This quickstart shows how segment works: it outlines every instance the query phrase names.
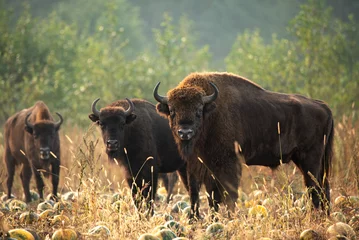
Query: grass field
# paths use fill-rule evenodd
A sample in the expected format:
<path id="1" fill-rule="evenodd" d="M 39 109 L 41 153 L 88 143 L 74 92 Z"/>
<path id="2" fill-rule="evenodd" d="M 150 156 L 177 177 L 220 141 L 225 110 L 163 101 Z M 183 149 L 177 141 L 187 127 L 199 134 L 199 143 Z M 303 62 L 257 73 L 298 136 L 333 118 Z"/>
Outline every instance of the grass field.
<path id="1" fill-rule="evenodd" d="M 188 201 L 188 197 L 181 183 L 177 184 L 173 199 L 169 204 L 160 199 L 155 202 L 155 216 L 150 218 L 146 217 L 145 213 L 137 211 L 133 204 L 127 185 L 123 180 L 121 168 L 115 164 L 108 164 L 98 130 L 92 125 L 86 130 L 75 127 L 65 126 L 60 130 L 61 138 L 61 157 L 60 192 L 64 194 L 71 191 L 75 193 L 72 200 L 66 200 L 63 196 L 63 202 L 67 202 L 68 206 L 56 212 L 67 216 L 69 220 L 57 222 L 51 217 L 31 222 L 22 221 L 20 217 L 21 212 L 32 210 L 36 212 L 40 200 L 34 201 L 27 206 L 27 210 L 4 212 L 5 215 L 0 215 L 0 232 L 16 228 L 27 228 L 36 231 L 41 239 L 49 238 L 57 229 L 68 228 L 76 230 L 80 239 L 138 239 L 143 233 L 153 233 L 157 231 L 160 225 L 164 225 L 170 216 L 183 227 L 172 229 L 176 235 L 194 239 L 298 239 L 301 233 L 307 229 L 315 230 L 320 237 L 307 239 L 329 239 L 328 227 L 339 221 L 347 223 L 356 231 L 356 236 L 351 236 L 347 232 L 347 239 L 359 239 L 359 121 L 353 122 L 354 112 L 352 116 L 344 116 L 340 119 L 336 119 L 333 167 L 329 177 L 331 186 L 331 216 L 327 216 L 320 210 L 311 210 L 311 205 L 306 196 L 306 191 L 300 171 L 292 164 L 283 165 L 274 171 L 264 167 L 244 167 L 239 191 L 240 195 L 235 212 L 229 217 L 225 214 L 224 207 L 220 208 L 216 221 L 223 224 L 223 230 L 218 233 L 210 235 L 206 232 L 206 228 L 214 222 L 210 215 L 205 191 L 201 191 L 201 212 L 203 219 L 190 224 L 184 210 L 174 214 L 171 209 L 178 200 Z M 23 200 L 23 194 L 18 171 L 14 183 L 13 193 L 19 199 Z M 6 172 L 4 162 L 0 162 L 0 192 L 5 190 Z M 88 232 L 96 226 L 106 226 L 109 232 L 103 230 L 98 235 Z M 0 156 L 3 156 L 3 136 L 0 134 Z M 47 194 L 51 192 L 51 182 L 47 180 L 45 190 Z M 161 185 L 158 191 L 160 196 L 165 195 L 165 190 Z M 32 180 L 31 189 L 36 189 Z M 265 206 L 255 210 L 257 205 Z"/>

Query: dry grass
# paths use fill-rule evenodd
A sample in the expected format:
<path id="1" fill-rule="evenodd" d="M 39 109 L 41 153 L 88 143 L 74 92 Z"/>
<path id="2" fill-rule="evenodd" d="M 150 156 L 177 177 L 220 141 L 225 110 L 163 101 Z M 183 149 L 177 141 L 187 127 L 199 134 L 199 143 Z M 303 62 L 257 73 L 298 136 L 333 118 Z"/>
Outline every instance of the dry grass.
<path id="1" fill-rule="evenodd" d="M 101 239 L 101 237 L 92 237 L 88 235 L 88 230 L 97 225 L 105 225 L 112 234 L 102 239 L 136 239 L 143 233 L 152 232 L 155 227 L 165 223 L 165 218 L 162 214 L 147 219 L 144 212 L 139 212 L 134 206 L 127 185 L 123 180 L 121 168 L 115 164 L 108 165 L 98 130 L 92 126 L 85 130 L 68 126 L 61 129 L 61 141 L 62 145 L 60 192 L 65 193 L 71 191 L 78 193 L 78 197 L 71 201 L 72 209 L 66 210 L 62 213 L 70 218 L 69 227 L 75 229 L 80 233 L 82 239 Z M 261 167 L 244 167 L 241 181 L 240 198 L 237 202 L 236 211 L 228 218 L 222 206 L 216 219 L 225 225 L 225 230 L 219 235 L 215 237 L 206 235 L 205 230 L 213 221 L 208 210 L 208 205 L 205 193 L 201 191 L 201 213 L 205 218 L 190 225 L 185 213 L 171 214 L 185 228 L 183 235 L 191 239 L 258 239 L 262 237 L 268 237 L 272 239 L 298 239 L 301 232 L 306 229 L 310 228 L 315 230 L 325 238 L 327 227 L 337 221 L 333 218 L 325 216 L 321 211 L 312 211 L 310 203 L 306 198 L 302 175 L 293 164 L 280 166 L 274 173 L 269 168 Z M 334 199 L 340 195 L 349 196 L 359 196 L 359 146 L 358 141 L 359 121 L 354 122 L 352 116 L 341 119 L 336 126 L 335 149 L 332 173 L 330 177 L 332 202 L 332 212 L 341 211 L 348 221 L 353 215 L 359 215 L 359 206 L 347 204 L 343 205 L 333 205 Z M 10 212 L 8 216 L 6 225 L 10 228 L 32 228 L 43 238 L 61 227 L 43 220 L 27 225 L 20 222 L 18 218 L 19 214 Z M 170 214 L 173 203 L 182 198 L 178 193 L 170 204 L 160 201 L 155 202 L 156 213 L 165 214 Z M 249 208 L 262 203 L 266 208 L 269 215 L 263 216 L 250 214 Z M 16 174 L 14 186 L 14 194 L 22 200 L 22 190 L 18 173 Z M 4 180 L 6 175 L 4 163 L 0 162 L 0 192 L 5 190 Z M 120 193 L 120 199 L 117 206 L 112 205 L 114 193 Z M 0 156 L 4 154 L 2 134 L 0 135 Z M 51 192 L 51 182 L 46 180 L 46 194 Z M 177 192 L 184 194 L 183 186 L 179 183 Z M 34 202 L 29 205 L 30 209 L 36 209 L 38 202 Z M 30 188 L 36 189 L 33 181 Z"/>

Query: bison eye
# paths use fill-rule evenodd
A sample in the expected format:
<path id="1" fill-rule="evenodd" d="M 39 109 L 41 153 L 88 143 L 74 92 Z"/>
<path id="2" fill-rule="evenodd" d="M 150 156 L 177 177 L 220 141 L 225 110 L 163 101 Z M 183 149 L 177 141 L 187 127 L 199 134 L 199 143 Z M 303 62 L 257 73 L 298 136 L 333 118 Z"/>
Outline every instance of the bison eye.
<path id="1" fill-rule="evenodd" d="M 169 112 L 170 112 L 170 116 L 173 117 L 175 116 L 175 111 L 172 109 L 170 109 Z"/>
<path id="2" fill-rule="evenodd" d="M 102 128 L 106 127 L 104 126 L 106 125 L 102 122 L 98 120 L 98 121 L 95 122 Z"/>
<path id="3" fill-rule="evenodd" d="M 196 116 L 197 118 L 201 118 L 203 114 L 203 113 L 202 109 L 200 109 L 196 111 Z"/>

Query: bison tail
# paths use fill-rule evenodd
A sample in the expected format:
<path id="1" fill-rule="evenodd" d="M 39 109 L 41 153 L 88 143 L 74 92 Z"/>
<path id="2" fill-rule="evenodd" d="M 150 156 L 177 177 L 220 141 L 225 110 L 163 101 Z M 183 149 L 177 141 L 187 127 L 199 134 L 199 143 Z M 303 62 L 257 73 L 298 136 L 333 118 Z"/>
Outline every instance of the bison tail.
<path id="1" fill-rule="evenodd" d="M 325 150 L 323 158 L 323 161 L 325 176 L 328 177 L 330 173 L 332 165 L 333 151 L 334 130 L 334 121 L 332 117 L 331 117 L 329 121 L 327 134 L 325 138 Z"/>

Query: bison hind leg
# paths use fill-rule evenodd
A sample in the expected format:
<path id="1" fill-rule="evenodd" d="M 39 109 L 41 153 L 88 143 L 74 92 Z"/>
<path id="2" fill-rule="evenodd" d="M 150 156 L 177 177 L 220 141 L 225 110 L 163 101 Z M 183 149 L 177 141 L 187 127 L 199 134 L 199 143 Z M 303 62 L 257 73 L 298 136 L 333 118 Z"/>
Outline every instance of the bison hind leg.
<path id="1" fill-rule="evenodd" d="M 300 158 L 301 154 L 297 154 L 293 157 L 293 161 L 298 167 L 301 171 L 304 177 L 305 184 L 309 191 L 309 193 L 312 199 L 312 202 L 315 208 L 321 207 L 329 213 L 330 189 L 328 180 L 326 176 L 324 176 L 324 171 L 322 168 L 323 164 L 321 163 L 322 159 L 321 152 L 315 149 L 302 155 L 307 157 L 305 158 Z"/>

